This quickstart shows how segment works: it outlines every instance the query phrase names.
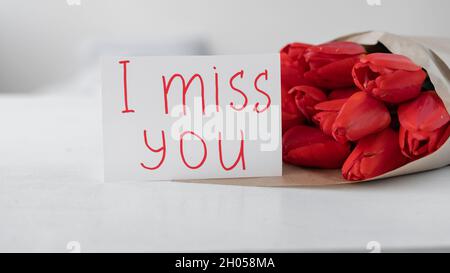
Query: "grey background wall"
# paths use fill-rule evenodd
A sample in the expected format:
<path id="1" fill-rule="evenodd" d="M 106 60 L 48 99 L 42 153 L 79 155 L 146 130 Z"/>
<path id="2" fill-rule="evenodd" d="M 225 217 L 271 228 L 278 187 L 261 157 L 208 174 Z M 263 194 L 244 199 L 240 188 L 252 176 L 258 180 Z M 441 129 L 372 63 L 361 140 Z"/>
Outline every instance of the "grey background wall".
<path id="1" fill-rule="evenodd" d="M 450 17 L 448 13 L 450 9 L 450 0 L 316 0 L 302 1 L 284 0 L 280 1 L 270 0 L 129 0 L 125 1 L 101 0 L 0 0 L 0 92 L 29 92 L 41 86 L 63 80 L 80 72 L 92 55 L 92 48 L 96 48 L 100 40 L 110 45 L 122 43 L 144 48 L 144 54 L 207 53 L 230 54 L 275 52 L 285 43 L 298 40 L 314 43 L 321 42 L 343 34 L 371 29 L 386 30 L 401 34 L 450 37 Z M 381 5 L 370 5 L 366 2 L 375 3 L 380 1 Z M 182 48 L 191 48 L 185 52 Z"/>

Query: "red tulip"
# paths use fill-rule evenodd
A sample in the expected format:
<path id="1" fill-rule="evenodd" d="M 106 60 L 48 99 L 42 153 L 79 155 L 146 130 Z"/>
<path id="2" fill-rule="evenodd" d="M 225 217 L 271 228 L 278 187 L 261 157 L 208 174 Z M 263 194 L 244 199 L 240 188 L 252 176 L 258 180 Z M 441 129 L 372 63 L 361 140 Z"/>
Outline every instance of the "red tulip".
<path id="1" fill-rule="evenodd" d="M 303 124 L 304 120 L 303 116 L 296 115 L 288 112 L 283 111 L 282 114 L 282 134 L 283 134 L 291 128 L 297 125 Z"/>
<path id="2" fill-rule="evenodd" d="M 296 165 L 308 167 L 329 168 L 340 168 L 350 152 L 350 145 L 347 143 L 344 144 L 336 142 L 332 137 L 326 135 L 318 129 L 316 128 L 301 125 L 292 128 L 285 133 L 283 137 L 283 160 L 288 163 Z"/>
<path id="3" fill-rule="evenodd" d="M 299 43 L 293 43 L 285 46 L 280 52 L 281 66 L 282 106 L 282 129 L 283 133 L 293 126 L 303 123 L 304 117 L 298 109 L 295 103 L 294 96 L 289 94 L 288 91 L 295 86 L 306 84 L 303 74 L 307 69 L 308 66 L 304 58 L 304 52 L 311 45 Z"/>
<path id="4" fill-rule="evenodd" d="M 295 102 L 299 110 L 303 115 L 305 117 L 310 120 L 315 113 L 314 106 L 318 103 L 326 100 L 327 98 L 326 94 L 321 90 L 317 88 L 310 86 L 296 86 L 289 91 L 289 94 L 295 95 Z"/>
<path id="5" fill-rule="evenodd" d="M 310 45 L 301 43 L 292 43 L 287 45 L 280 51 L 281 67 L 281 81 L 283 86 L 288 90 L 295 86 L 307 84 L 303 76 L 308 67 L 304 57 L 305 50 L 310 47 Z"/>
<path id="6" fill-rule="evenodd" d="M 326 134 L 332 136 L 332 127 L 340 110 L 347 100 L 348 99 L 338 99 L 336 100 L 332 100 L 323 102 L 316 104 L 314 108 L 318 113 L 313 116 L 313 121 L 320 126 L 321 130 Z"/>
<path id="7" fill-rule="evenodd" d="M 342 143 L 349 141 L 356 141 L 368 135 L 379 132 L 389 126 L 391 121 L 390 113 L 383 103 L 373 98 L 365 92 L 357 92 L 349 98 L 340 111 L 333 125 L 332 131 L 333 137 L 338 141 Z"/>
<path id="8" fill-rule="evenodd" d="M 413 101 L 400 105 L 398 111 L 400 126 L 400 146 L 404 155 L 410 158 L 415 159 L 425 156 L 435 151 L 443 145 L 449 136 L 449 125 L 450 117 L 442 101 L 438 96 L 435 91 L 428 91 L 423 93 Z"/>
<path id="9" fill-rule="evenodd" d="M 345 89 L 337 89 L 333 90 L 329 93 L 328 98 L 330 100 L 344 99 L 348 98 L 354 94 L 355 93 L 360 91 L 359 89 L 353 88 L 347 88 Z"/>
<path id="10" fill-rule="evenodd" d="M 291 128 L 295 126 L 300 125 L 304 123 L 304 118 L 301 114 L 299 115 L 294 114 L 284 111 L 282 111 L 282 134 L 283 134 L 289 130 Z"/>
<path id="11" fill-rule="evenodd" d="M 311 70 L 317 69 L 333 62 L 340 60 L 357 55 L 365 53 L 364 47 L 356 43 L 343 41 L 345 42 L 331 42 L 315 46 L 312 46 L 307 49 L 304 55 L 306 60 L 309 64 Z"/>
<path id="12" fill-rule="evenodd" d="M 282 133 L 284 134 L 287 130 L 296 125 L 303 124 L 305 118 L 302 114 L 298 109 L 294 99 L 293 95 L 290 95 L 286 89 L 282 87 L 281 99 L 282 101 L 281 106 L 282 104 Z"/>
<path id="13" fill-rule="evenodd" d="M 355 64 L 352 73 L 356 86 L 361 89 L 369 93 L 373 96 L 388 103 L 400 103 L 414 98 L 418 96 L 426 78 L 426 74 L 421 68 L 415 64 L 408 58 L 402 55 L 383 53 L 373 53 L 361 58 L 359 63 Z"/>
<path id="14" fill-rule="evenodd" d="M 304 54 L 306 62 L 308 63 L 310 70 L 304 74 L 305 79 L 308 80 L 318 87 L 332 89 L 350 87 L 354 85 L 353 79 L 351 73 L 353 67 L 359 60 L 359 55 L 365 53 L 365 48 L 358 44 L 350 42 L 332 42 L 308 48 Z"/>
<path id="15" fill-rule="evenodd" d="M 342 174 L 345 179 L 352 181 L 364 180 L 375 177 L 395 169 L 407 163 L 408 162 L 407 158 L 403 156 L 398 143 L 398 133 L 389 128 L 388 128 L 378 133 L 370 135 L 360 140 L 345 162 L 342 168 Z"/>

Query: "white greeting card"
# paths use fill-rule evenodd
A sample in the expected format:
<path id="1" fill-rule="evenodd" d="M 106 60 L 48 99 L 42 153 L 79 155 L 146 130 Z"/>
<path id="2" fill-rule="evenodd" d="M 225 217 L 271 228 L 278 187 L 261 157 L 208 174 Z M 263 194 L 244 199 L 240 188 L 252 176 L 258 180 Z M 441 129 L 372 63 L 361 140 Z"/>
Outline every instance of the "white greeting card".
<path id="1" fill-rule="evenodd" d="M 282 168 L 281 149 L 280 65 L 278 54 L 264 55 L 216 56 L 132 57 L 106 57 L 102 63 L 103 121 L 105 181 L 129 180 L 163 180 L 279 176 Z"/>

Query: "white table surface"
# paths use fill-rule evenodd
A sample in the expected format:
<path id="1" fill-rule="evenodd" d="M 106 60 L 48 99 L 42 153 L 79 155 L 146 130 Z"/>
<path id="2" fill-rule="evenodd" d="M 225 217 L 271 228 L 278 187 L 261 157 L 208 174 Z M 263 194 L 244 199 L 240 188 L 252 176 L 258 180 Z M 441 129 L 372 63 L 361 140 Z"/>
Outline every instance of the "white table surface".
<path id="1" fill-rule="evenodd" d="M 367 251 L 366 246 L 370 241 L 378 241 L 383 251 L 412 250 L 450 250 L 450 168 L 364 184 L 318 188 L 267 188 L 163 182 L 131 183 L 102 183 L 101 107 L 99 96 L 55 95 L 0 95 L 0 251 L 43 251 L 68 252 L 68 243 L 75 240 L 83 252 L 102 251 Z"/>

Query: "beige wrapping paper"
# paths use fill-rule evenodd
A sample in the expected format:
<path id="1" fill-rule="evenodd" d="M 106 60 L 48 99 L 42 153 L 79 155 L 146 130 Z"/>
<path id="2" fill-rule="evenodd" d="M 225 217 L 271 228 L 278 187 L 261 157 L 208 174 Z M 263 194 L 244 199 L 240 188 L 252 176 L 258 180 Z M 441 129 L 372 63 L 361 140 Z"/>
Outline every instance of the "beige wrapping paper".
<path id="1" fill-rule="evenodd" d="M 382 32 L 365 32 L 341 37 L 335 40 L 350 41 L 365 45 L 374 45 L 380 42 L 393 53 L 404 55 L 408 57 L 427 71 L 431 81 L 433 83 L 437 93 L 443 101 L 448 112 L 450 111 L 450 39 L 417 37 L 408 37 Z M 354 183 L 356 182 L 347 181 L 342 178 L 340 170 L 333 170 L 311 169 L 297 167 L 283 164 L 283 176 L 279 177 L 259 178 L 221 179 L 195 180 L 185 181 L 188 182 L 218 184 L 251 186 L 270 187 L 318 186 L 342 184 Z M 397 169 L 370 180 L 373 180 L 419 172 L 443 167 L 450 164 L 450 141 L 447 140 L 445 144 L 437 151 L 425 157 L 412 162 Z"/>

